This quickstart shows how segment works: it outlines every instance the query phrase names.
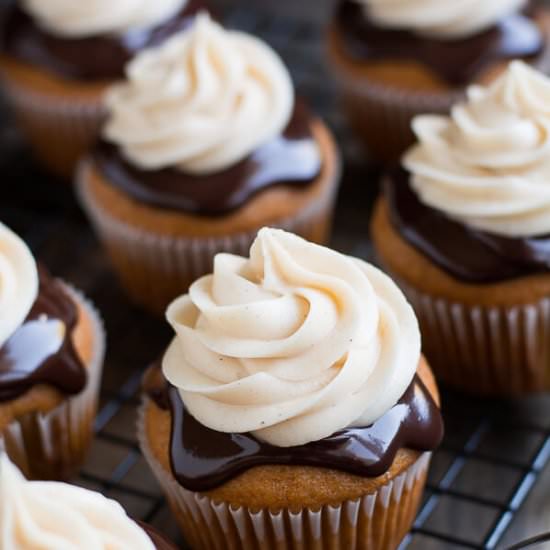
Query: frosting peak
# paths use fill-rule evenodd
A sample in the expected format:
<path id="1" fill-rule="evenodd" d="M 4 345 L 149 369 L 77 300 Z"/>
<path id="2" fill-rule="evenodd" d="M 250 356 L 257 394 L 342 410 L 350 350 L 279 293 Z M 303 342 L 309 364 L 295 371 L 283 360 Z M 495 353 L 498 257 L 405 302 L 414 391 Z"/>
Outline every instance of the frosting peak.
<path id="1" fill-rule="evenodd" d="M 9 460 L 3 452 L 0 456 L 0 547 L 4 550 L 95 550 L 155 550 L 155 546 L 144 531 L 128 517 L 119 504 L 97 493 L 64 483 L 35 481 L 28 482 L 19 471 Z"/>
<path id="2" fill-rule="evenodd" d="M 475 0 L 355 0 L 364 6 L 367 17 L 379 26 L 399 30 L 406 30 L 429 36 L 444 39 L 453 39 L 464 38 L 481 32 L 493 26 L 510 14 L 520 11 L 526 4 L 528 0 L 485 0 L 481 2 Z"/>
<path id="3" fill-rule="evenodd" d="M 516 237 L 540 236 L 550 233 L 550 79 L 520 61 L 510 63 L 506 73 L 488 88 L 476 86 L 469 89 L 467 101 L 454 107 L 450 116 L 419 116 L 412 123 L 419 142 L 405 155 L 403 163 L 412 176 L 411 185 L 422 202 L 473 228 L 503 236 Z"/>
<path id="4" fill-rule="evenodd" d="M 413 379 L 420 356 L 420 334 L 414 313 L 399 290 L 389 278 L 371 265 L 309 242 L 280 230 L 262 229 L 252 247 L 249 259 L 226 254 L 216 255 L 213 274 L 198 280 L 186 295 L 173 302 L 167 312 L 167 317 L 177 334 L 163 361 L 164 376 L 178 389 L 187 409 L 203 425 L 220 432 L 249 433 L 273 445 L 287 447 L 319 440 L 347 427 L 371 425 L 397 403 Z"/>
<path id="5" fill-rule="evenodd" d="M 79 1 L 71 0 L 22 0 L 23 8 L 43 27 L 52 34 L 74 39 L 112 33 L 119 34 L 154 26 L 167 20 L 185 7 L 187 0 L 83 0 Z"/>
<path id="6" fill-rule="evenodd" d="M 106 139 L 118 145 L 124 155 L 131 163 L 144 170 L 153 170 L 174 167 L 188 173 L 201 175 L 220 171 L 242 160 L 260 146 L 281 133 L 288 124 L 293 110 L 294 98 L 293 86 L 287 69 L 274 51 L 260 40 L 244 33 L 225 30 L 205 14 L 200 14 L 190 29 L 175 36 L 159 47 L 143 51 L 127 66 L 127 82 L 113 87 L 107 95 L 107 106 L 111 114 L 104 132 Z"/>
<path id="7" fill-rule="evenodd" d="M 39 282 L 37 266 L 31 253 L 24 241 L 3 224 L 0 221 L 0 348 L 23 322 L 28 314 L 38 294 Z"/>

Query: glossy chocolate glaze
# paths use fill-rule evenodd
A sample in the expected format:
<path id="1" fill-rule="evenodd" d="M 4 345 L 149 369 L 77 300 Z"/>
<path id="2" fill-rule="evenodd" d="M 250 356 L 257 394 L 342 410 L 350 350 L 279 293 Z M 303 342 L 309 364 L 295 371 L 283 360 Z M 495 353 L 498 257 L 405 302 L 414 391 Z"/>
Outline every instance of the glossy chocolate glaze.
<path id="1" fill-rule="evenodd" d="M 353 0 L 342 0 L 337 9 L 336 22 L 347 53 L 358 61 L 366 60 L 407 59 L 420 62 L 431 69 L 444 81 L 453 86 L 463 86 L 475 79 L 478 74 L 492 64 L 515 58 L 531 59 L 541 54 L 545 46 L 544 37 L 532 18 L 535 9 L 530 8 L 523 13 L 511 15 L 492 28 L 469 38 L 453 40 L 441 40 L 423 37 L 408 31 L 383 29 L 377 26 L 367 18 L 360 4 Z"/>
<path id="2" fill-rule="evenodd" d="M 412 245 L 445 271 L 457 279 L 473 283 L 489 283 L 507 280 L 550 270 L 550 235 L 537 238 L 506 238 L 473 229 L 457 221 L 451 219 L 443 213 L 421 203 L 409 182 L 409 175 L 404 169 L 398 169 L 392 173 L 385 182 L 385 195 L 387 199 L 392 223 L 403 237 Z"/>
<path id="3" fill-rule="evenodd" d="M 42 384 L 52 386 L 65 394 L 76 394 L 84 389 L 87 379 L 87 373 L 73 346 L 72 335 L 78 319 L 78 312 L 74 302 L 64 289 L 61 282 L 48 275 L 44 269 L 40 269 L 40 285 L 39 294 L 25 321 L 0 349 L 0 402 L 10 401 L 20 396 L 33 387 Z"/>
<path id="4" fill-rule="evenodd" d="M 199 215 L 224 215 L 238 208 L 263 189 L 280 184 L 303 187 L 312 183 L 320 173 L 322 164 L 321 153 L 311 128 L 312 117 L 307 107 L 300 101 L 296 101 L 296 106 L 288 126 L 282 134 L 259 148 L 242 161 L 220 172 L 203 176 L 190 175 L 174 168 L 152 171 L 138 169 L 125 160 L 117 147 L 104 142 L 100 143 L 93 154 L 96 165 L 106 180 L 137 201 L 156 207 L 182 211 Z"/>
<path id="5" fill-rule="evenodd" d="M 171 543 L 162 535 L 155 529 L 149 525 L 144 523 L 140 521 L 137 521 L 138 525 L 144 530 L 151 540 L 155 546 L 156 550 L 177 550 L 177 547 Z"/>
<path id="6" fill-rule="evenodd" d="M 170 36 L 186 28 L 192 22 L 192 17 L 204 7 L 204 0 L 189 0 L 186 6 L 173 17 L 163 23 L 151 28 L 127 33 L 123 35 L 110 34 L 80 39 L 71 39 L 56 36 L 40 28 L 33 19 L 15 4 L 5 9 L 1 43 L 3 52 L 20 60 L 42 68 L 63 77 L 87 80 L 106 80 L 117 79 L 123 76 L 125 64 L 140 50 L 160 44 Z"/>
<path id="7" fill-rule="evenodd" d="M 250 434 L 231 434 L 214 431 L 202 425 L 188 413 L 176 388 L 165 386 L 165 390 L 145 388 L 149 395 L 161 407 L 170 409 L 172 422 L 170 448 L 170 457 L 174 476 L 182 486 L 189 490 L 201 492 L 216 488 L 252 467 L 263 465 L 293 465 L 314 466 L 334 469 L 365 477 L 377 477 L 388 471 L 398 451 L 404 447 L 424 452 L 434 450 L 439 444 L 443 435 L 443 423 L 440 411 L 419 377 L 415 376 L 414 380 L 398 403 L 372 426 L 361 428 L 351 428 L 340 431 L 325 439 L 300 446 L 286 448 L 273 446 L 259 440 Z"/>

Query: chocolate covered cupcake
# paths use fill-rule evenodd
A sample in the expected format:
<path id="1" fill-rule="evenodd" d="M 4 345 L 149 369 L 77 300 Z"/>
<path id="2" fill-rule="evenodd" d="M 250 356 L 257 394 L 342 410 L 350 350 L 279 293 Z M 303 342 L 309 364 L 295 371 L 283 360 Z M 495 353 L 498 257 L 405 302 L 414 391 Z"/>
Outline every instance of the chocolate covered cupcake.
<path id="1" fill-rule="evenodd" d="M 463 94 L 466 86 L 474 83 L 487 84 L 503 71 L 508 61 L 519 58 L 544 71 L 550 70 L 550 14 L 546 8 L 528 0 L 485 0 L 482 5 L 474 0 L 458 2 L 454 0 L 406 0 L 389 2 L 385 0 L 340 0 L 329 36 L 330 57 L 351 123 L 368 149 L 379 160 L 392 163 L 415 140 L 409 126 L 413 116 L 427 112 L 444 114 Z"/>
<path id="2" fill-rule="evenodd" d="M 474 87 L 468 91 L 468 101 L 455 105 L 450 116 L 420 116 L 412 124 L 419 141 L 403 158 L 403 168 L 390 177 L 375 212 L 372 235 L 381 260 L 402 287 L 415 308 L 420 321 L 427 356 L 437 375 L 446 383 L 460 389 L 487 394 L 508 395 L 550 390 L 550 244 L 550 79 L 520 62 L 513 62 L 505 73 L 490 88 Z"/>
<path id="3" fill-rule="evenodd" d="M 191 282 L 212 269 L 213 256 L 221 251 L 245 254 L 259 229 L 266 224 L 287 228 L 317 242 L 325 242 L 330 232 L 333 206 L 339 179 L 339 156 L 329 130 L 295 96 L 289 72 L 275 52 L 260 40 L 245 33 L 225 30 L 204 14 L 197 17 L 192 27 L 161 46 L 141 53 L 127 68 L 127 82 L 111 89 L 107 97 L 109 115 L 101 143 L 82 165 L 77 184 L 82 203 L 111 257 L 114 266 L 133 301 L 162 313 L 169 301 L 186 290 Z"/>
<path id="4" fill-rule="evenodd" d="M 6 450 L 10 458 L 28 477 L 46 479 L 67 478 L 82 464 L 91 439 L 97 403 L 104 351 L 104 335 L 101 320 L 90 303 L 71 287 L 49 275 L 43 267 L 38 268 L 30 252 L 21 239 L 0 222 L 0 446 Z"/>
<path id="5" fill-rule="evenodd" d="M 0 59 L 0 73 L 10 102 L 14 108 L 21 127 L 39 160 L 56 175 L 71 178 L 77 161 L 96 139 L 104 113 L 102 96 L 109 85 L 122 78 L 125 64 L 141 49 L 159 43 L 189 25 L 194 15 L 203 5 L 202 0 L 131 0 L 123 2 L 111 2 L 107 0 L 88 0 L 76 2 L 72 0 L 20 0 L 5 10 Z"/>
<path id="6" fill-rule="evenodd" d="M 139 423 L 139 438 L 142 450 L 166 494 L 177 521 L 192 548 L 290 548 L 299 543 L 306 550 L 329 545 L 333 549 L 364 548 L 371 550 L 394 550 L 410 528 L 420 501 L 431 451 L 438 445 L 443 433 L 437 391 L 431 372 L 420 354 L 420 334 L 412 309 L 393 282 L 370 264 L 340 254 L 280 230 L 262 228 L 247 258 L 222 253 L 216 257 L 214 273 L 196 281 L 188 293 L 171 304 L 166 315 L 177 334 L 158 366 L 151 369 L 146 377 L 144 402 Z"/>
<path id="7" fill-rule="evenodd" d="M 175 546 L 170 543 L 155 530 L 146 525 L 137 523 L 128 517 L 120 504 L 98 493 L 68 484 L 57 482 L 27 481 L 17 468 L 4 453 L 0 453 L 0 530 L 3 550 L 61 550 L 79 550 L 85 548 L 91 550 L 176 550 Z"/>

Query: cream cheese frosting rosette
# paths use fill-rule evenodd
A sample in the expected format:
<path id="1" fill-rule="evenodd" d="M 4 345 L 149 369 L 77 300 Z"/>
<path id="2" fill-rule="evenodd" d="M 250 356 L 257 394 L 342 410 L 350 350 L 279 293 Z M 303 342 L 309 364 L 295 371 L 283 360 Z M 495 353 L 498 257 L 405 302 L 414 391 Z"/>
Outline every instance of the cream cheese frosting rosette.
<path id="1" fill-rule="evenodd" d="M 37 268 L 34 258 L 24 241 L 3 224 L 0 221 L 0 348 L 23 322 L 28 314 L 38 294 L 39 281 Z"/>
<path id="2" fill-rule="evenodd" d="M 507 16 L 522 9 L 526 4 L 526 0 L 485 0 L 481 3 L 475 0 L 355 0 L 363 5 L 368 18 L 381 27 L 408 30 L 420 34 L 443 39 L 455 39 L 466 38 L 489 28 L 497 23 Z"/>
<path id="3" fill-rule="evenodd" d="M 321 439 L 347 427 L 370 425 L 396 404 L 412 381 L 420 358 L 420 334 L 414 313 L 397 286 L 384 274 L 371 265 L 308 242 L 285 231 L 263 228 L 250 250 L 250 259 L 220 253 L 215 260 L 214 273 L 197 281 L 186 295 L 173 302 L 166 314 L 177 335 L 164 357 L 163 370 L 166 378 L 178 388 L 186 408 L 202 424 L 217 431 L 236 433 L 251 432 L 260 439 L 277 446 L 294 446 Z"/>
<path id="4" fill-rule="evenodd" d="M 40 25 L 53 34 L 68 38 L 83 38 L 100 34 L 121 33 L 157 25 L 173 16 L 186 5 L 188 0 L 118 0 L 114 2 L 110 0 L 86 0 L 82 1 L 66 0 L 23 0 L 22 4 L 25 10 L 37 20 Z"/>
<path id="5" fill-rule="evenodd" d="M 0 547 L 4 550 L 30 550 L 38 548 L 42 550 L 155 550 L 155 546 L 145 532 L 128 517 L 120 505 L 98 493 L 64 483 L 36 481 L 28 482 L 19 471 L 3 453 L 0 457 Z"/>
<path id="6" fill-rule="evenodd" d="M 168 40 L 163 46 L 141 52 L 127 69 L 127 82 L 114 87 L 107 95 L 107 104 L 110 114 L 104 133 L 106 139 L 117 144 L 127 159 L 140 169 L 151 170 L 174 167 L 191 174 L 206 174 L 216 172 L 235 164 L 285 129 L 291 116 L 294 103 L 293 86 L 287 69 L 274 51 L 260 40 L 248 34 L 225 30 L 205 14 L 200 14 L 191 29 Z"/>
<path id="7" fill-rule="evenodd" d="M 411 184 L 422 202 L 473 228 L 503 236 L 520 237 L 538 236 L 550 233 L 550 79 L 521 62 L 517 61 L 511 64 L 505 74 L 488 88 L 475 86 L 468 89 L 468 101 L 454 107 L 450 116 L 418 116 L 412 124 L 419 141 L 404 157 L 404 166 L 411 174 Z"/>

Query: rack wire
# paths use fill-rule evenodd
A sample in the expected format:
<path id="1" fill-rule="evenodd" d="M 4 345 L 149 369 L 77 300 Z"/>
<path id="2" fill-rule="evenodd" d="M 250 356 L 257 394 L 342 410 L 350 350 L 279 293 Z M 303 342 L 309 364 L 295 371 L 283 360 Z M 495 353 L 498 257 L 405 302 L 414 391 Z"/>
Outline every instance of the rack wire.
<path id="1" fill-rule="evenodd" d="M 95 426 L 97 434 L 88 460 L 75 482 L 119 500 L 132 516 L 151 523 L 182 544 L 161 493 L 139 451 L 134 432 L 142 372 L 163 351 L 171 336 L 165 324 L 128 304 L 110 270 L 107 261 L 78 208 L 68 187 L 52 188 L 52 182 L 32 162 L 7 113 L 3 111 L 4 123 L 0 131 L 0 172 L 3 176 L 3 198 L 0 202 L 0 219 L 9 224 L 29 242 L 35 253 L 54 273 L 72 282 L 86 292 L 103 312 L 109 336 L 109 346 L 99 414 Z M 412 532 L 403 542 L 402 547 L 417 550 L 442 549 L 496 549 L 550 457 L 550 419 L 550 405 L 546 401 L 488 402 L 443 392 L 447 434 L 441 449 L 435 453 L 424 500 Z M 277 49 L 290 67 L 298 90 L 329 123 L 337 135 L 346 163 L 343 186 L 337 213 L 333 246 L 348 253 L 372 260 L 368 231 L 368 219 L 376 190 L 377 170 L 358 150 L 336 103 L 334 85 L 324 61 L 322 25 L 310 19 L 270 14 L 262 10 L 261 2 L 244 7 L 234 6 L 222 12 L 227 25 L 260 35 Z"/>

